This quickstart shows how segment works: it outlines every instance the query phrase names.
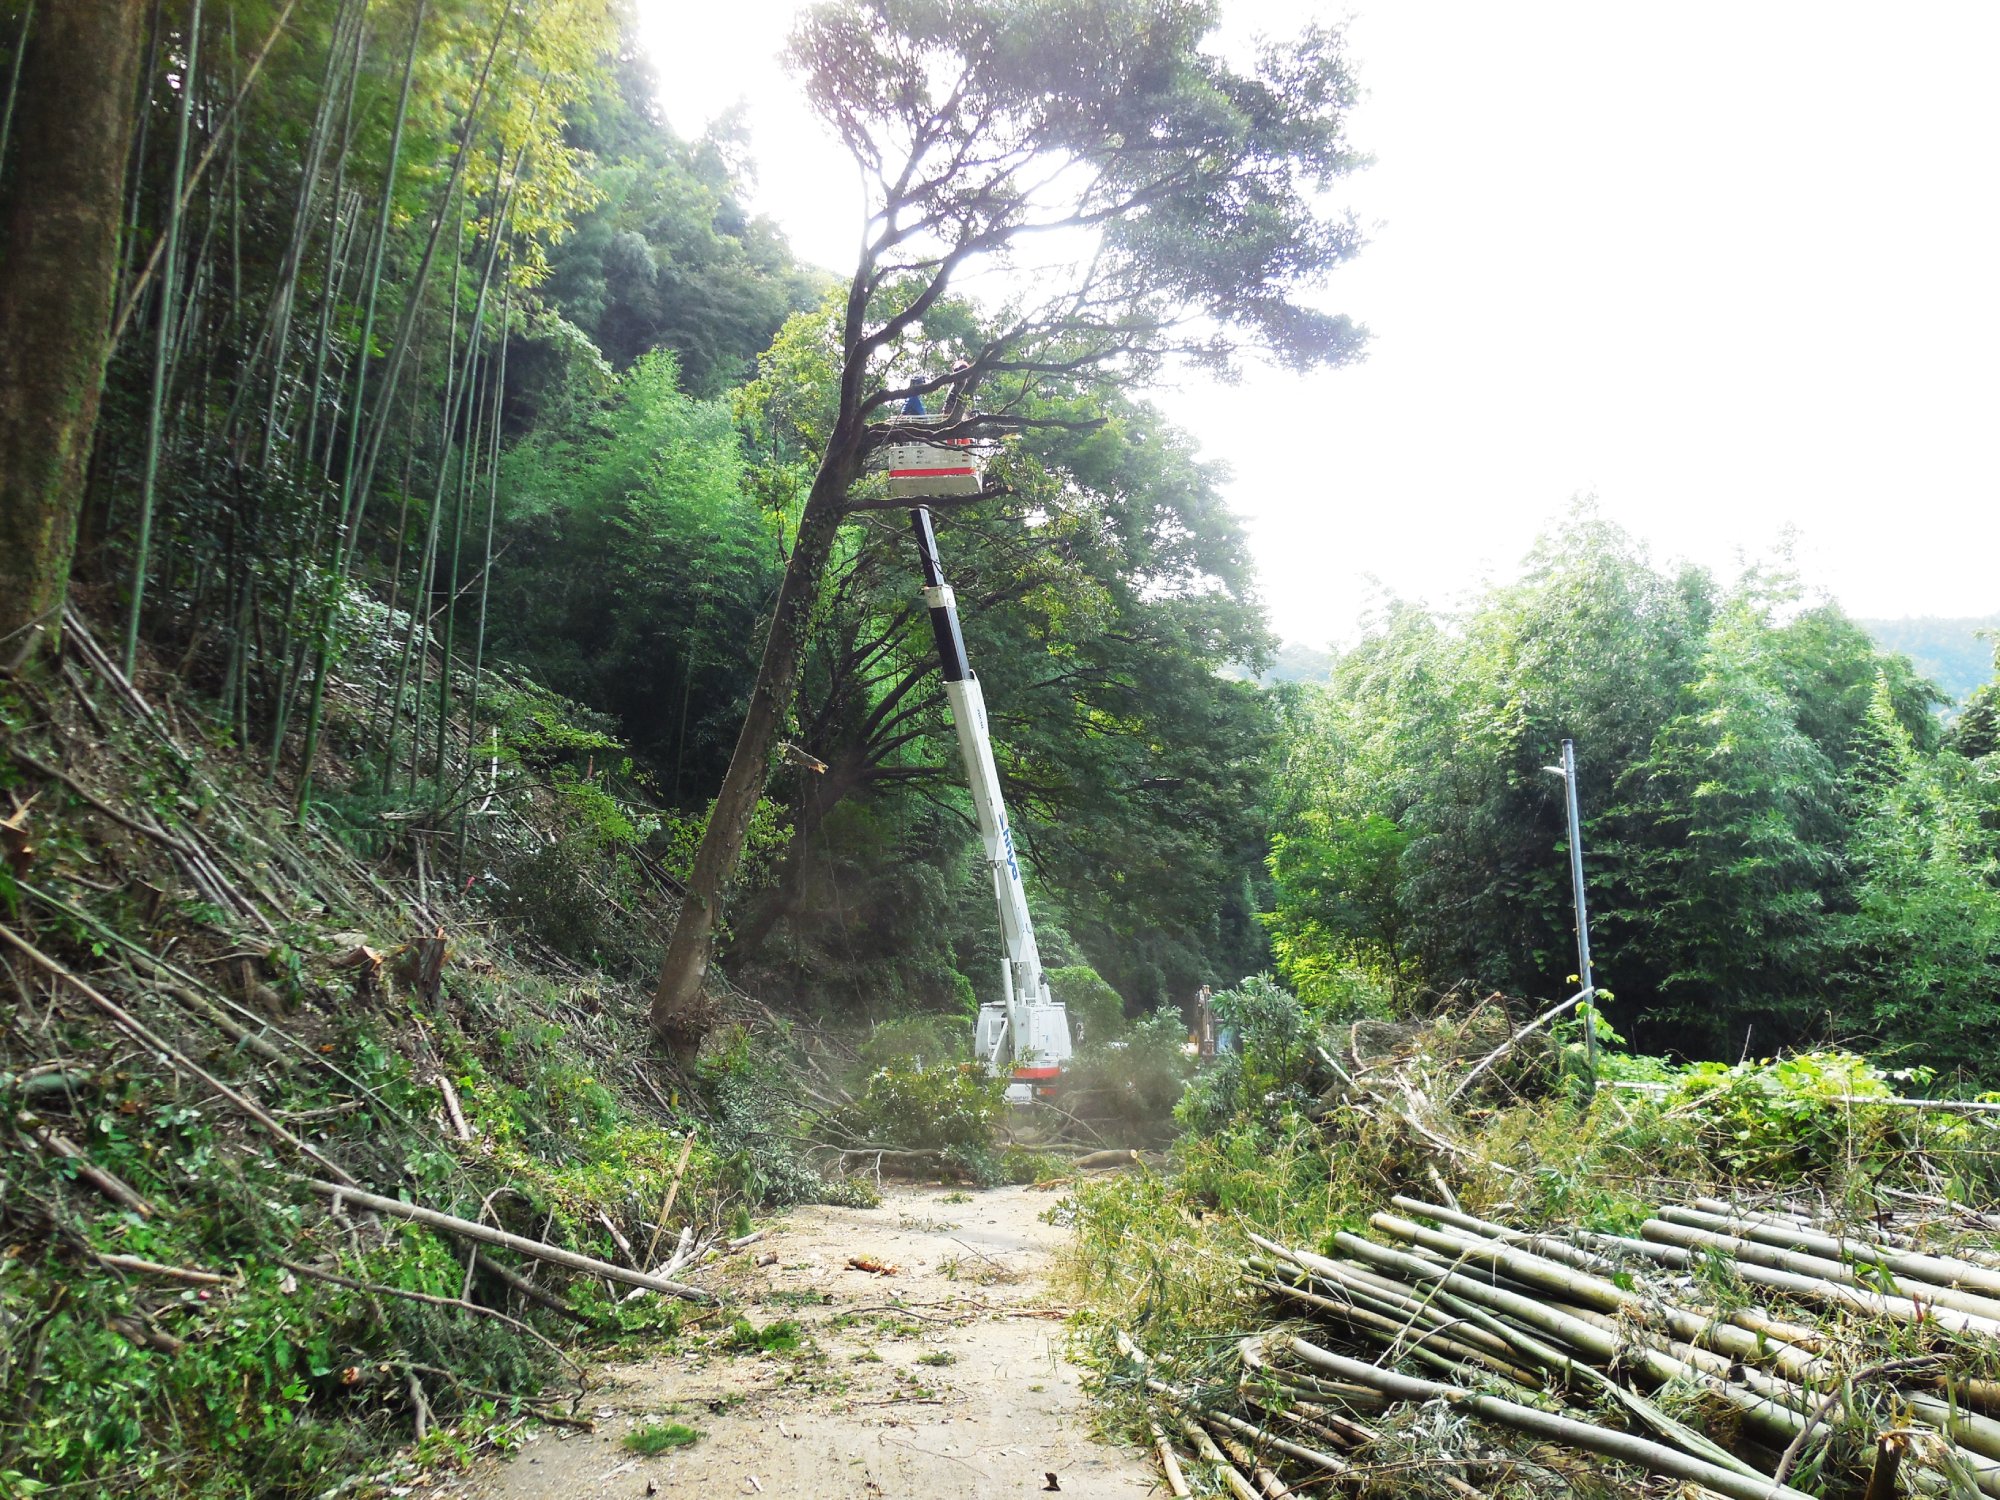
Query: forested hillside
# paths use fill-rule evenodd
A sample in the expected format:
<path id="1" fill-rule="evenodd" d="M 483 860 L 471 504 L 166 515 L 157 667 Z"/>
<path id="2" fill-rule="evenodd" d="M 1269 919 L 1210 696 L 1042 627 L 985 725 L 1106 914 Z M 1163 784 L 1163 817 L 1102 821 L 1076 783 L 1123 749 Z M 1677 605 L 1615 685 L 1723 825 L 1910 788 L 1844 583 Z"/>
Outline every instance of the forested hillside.
<path id="1" fill-rule="evenodd" d="M 735 198 L 730 135 L 683 142 L 662 122 L 628 12 L 599 0 L 565 0 L 524 14 L 443 0 L 384 7 L 309 3 L 163 7 L 147 21 L 143 75 L 155 84 L 135 120 L 112 353 L 76 550 L 76 573 L 123 631 L 127 667 L 144 639 L 218 702 L 219 723 L 290 785 L 307 816 L 368 823 L 459 807 L 483 753 L 514 763 L 515 699 L 478 700 L 482 670 L 515 670 L 597 715 L 613 740 L 563 766 L 620 807 L 574 835 L 618 871 L 657 857 L 671 881 L 735 743 L 767 616 L 827 421 L 838 303 Z M 1268 710 L 1213 669 L 1258 661 L 1267 645 L 1240 534 L 1187 442 L 1137 401 L 1118 398 L 1102 415 L 1021 435 L 1008 493 L 945 524 L 974 651 L 1009 727 L 1002 748 L 1059 953 L 1094 961 L 1145 1007 L 1263 962 L 1245 868 L 1255 869 Z M 792 739 L 826 774 L 783 773 L 760 820 L 732 954 L 809 1000 L 873 1015 L 959 1003 L 994 961 L 984 877 L 976 866 L 904 537 L 886 518 L 845 532 Z M 325 692 L 345 662 L 381 672 L 366 743 L 327 743 Z M 910 334 L 909 361 L 960 359 L 972 308 L 948 301 Z M 439 735 L 460 700 L 479 724 L 461 745 Z"/>
<path id="2" fill-rule="evenodd" d="M 1662 1195 L 1801 1184 L 1830 1203 L 1884 1186 L 1951 1213 L 1993 1181 L 1980 1090 L 2000 1087 L 2000 688 L 1920 638 L 1857 622 L 1789 575 L 1670 566 L 1584 508 L 1462 611 L 1385 604 L 1348 650 L 1280 648 L 1220 463 L 1147 399 L 1156 382 L 1358 361 L 1371 334 L 1328 306 L 1365 235 L 1339 194 L 1370 161 L 1346 133 L 1361 87 L 1337 26 L 1233 51 L 1206 0 L 833 0 L 801 10 L 786 55 L 803 97 L 853 158 L 868 205 L 852 267 L 807 268 L 746 204 L 752 164 L 729 116 L 688 140 L 665 123 L 631 0 L 0 0 L 0 1234 L 0 1494 L 401 1494 L 547 1423 L 589 1429 L 587 1355 L 754 1361 L 818 1400 L 847 1390 L 793 1319 L 744 1317 L 754 1214 L 812 1201 L 873 1202 L 898 1169 L 949 1185 L 1068 1184 L 1092 1168 L 1171 1167 L 1065 1200 L 1049 1219 L 1081 1226 L 1077 1290 L 1207 1372 L 1266 1290 L 1291 1296 L 1333 1262 L 1239 1235 L 1247 1224 L 1323 1249 L 1394 1192 L 1543 1221 L 1567 1214 L 1622 1234 Z M 998 982 L 1014 863 L 1073 1056 L 975 1061 L 971 1022 Z M 1855 1359 L 1777 1396 L 1786 1435 L 1861 1421 L 1799 1404 L 1871 1371 L 1987 1386 L 1994 1359 L 1886 1347 L 1843 1323 Z M 929 591 L 885 455 L 916 430 L 972 477 L 930 501 L 948 590 Z M 955 608 L 1005 808 L 988 852 L 939 663 Z M 1369 1493 L 1392 1493 L 1456 1437 L 1295 1409 L 1299 1432 L 1386 1457 Z M 1523 1386 L 1579 1372 L 1570 1355 L 1480 1313 L 1438 1346 Z M 1166 1392 L 1182 1434 L 1203 1407 L 1135 1362 L 1103 1322 L 1103 1401 L 1173 1462 L 1143 1403 Z M 1598 986 L 1579 993 L 1559 753 L 1574 739 Z M 1738 1484 L 1748 1461 L 1631 1391 L 1616 1409 Z M 1261 1427 L 1235 1416 L 1197 1444 L 1211 1489 L 1240 1463 L 1274 1494 Z M 1464 1451 L 1442 1492 L 1548 1493 L 1544 1468 Z M 905 1306 L 892 1286 L 868 1305 L 885 1340 L 958 1319 Z M 1352 1326 L 1419 1314 L 1379 1283 Z M 1629 1278 L 1589 1285 L 1596 1312 L 1634 1313 Z M 1562 1326 L 1619 1372 L 1632 1364 L 1580 1317 Z"/>

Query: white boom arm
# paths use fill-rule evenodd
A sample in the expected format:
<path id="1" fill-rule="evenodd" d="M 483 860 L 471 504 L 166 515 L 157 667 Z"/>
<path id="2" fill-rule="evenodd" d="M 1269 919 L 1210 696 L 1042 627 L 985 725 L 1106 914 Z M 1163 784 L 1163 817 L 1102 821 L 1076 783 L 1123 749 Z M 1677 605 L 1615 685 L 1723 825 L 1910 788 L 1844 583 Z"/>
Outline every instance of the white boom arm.
<path id="1" fill-rule="evenodd" d="M 944 582 L 928 508 L 912 510 L 912 523 L 922 560 L 925 598 L 939 652 L 942 676 L 969 782 L 987 862 L 992 874 L 1001 927 L 1003 985 L 1000 1001 L 982 1003 L 975 1033 L 976 1050 L 993 1074 L 1011 1077 L 1010 1096 L 1026 1100 L 1037 1087 L 1049 1087 L 1072 1052 L 1065 1010 L 1051 995 L 1041 961 L 990 740 L 983 692 L 967 663 L 952 589 Z"/>

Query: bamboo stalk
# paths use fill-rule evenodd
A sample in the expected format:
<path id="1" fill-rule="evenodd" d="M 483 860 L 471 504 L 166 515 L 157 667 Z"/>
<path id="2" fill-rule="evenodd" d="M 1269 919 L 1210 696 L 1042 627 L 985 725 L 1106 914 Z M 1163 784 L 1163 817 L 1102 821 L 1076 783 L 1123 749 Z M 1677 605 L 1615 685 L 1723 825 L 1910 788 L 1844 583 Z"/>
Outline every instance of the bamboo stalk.
<path id="1" fill-rule="evenodd" d="M 1502 1267 L 1515 1280 L 1557 1291 L 1598 1311 L 1664 1327 L 1676 1337 L 1724 1359 L 1751 1361 L 1775 1360 L 1800 1373 L 1820 1368 L 1816 1357 L 1718 1320 L 1620 1288 L 1615 1283 L 1546 1261 L 1531 1252 L 1422 1228 L 1391 1216 L 1377 1214 L 1371 1222 L 1386 1232 L 1459 1259 Z"/>
<path id="2" fill-rule="evenodd" d="M 121 1179 L 91 1162 L 83 1149 L 56 1131 L 37 1124 L 29 1127 L 30 1133 L 55 1155 L 73 1163 L 76 1174 L 89 1182 L 109 1199 L 141 1218 L 149 1218 L 157 1211 L 151 1203 Z"/>
<path id="3" fill-rule="evenodd" d="M 21 23 L 16 38 L 4 106 L 0 111 L 0 168 L 4 168 L 6 151 L 11 133 L 11 126 L 19 90 L 19 82 L 30 30 L 33 23 L 36 0 L 27 0 L 23 7 Z"/>
<path id="4" fill-rule="evenodd" d="M 1419 1327 L 1439 1333 L 1450 1328 L 1450 1340 L 1504 1361 L 1515 1352 L 1505 1338 L 1461 1314 L 1446 1310 L 1443 1294 L 1435 1285 L 1427 1295 L 1385 1278 L 1371 1277 L 1361 1269 L 1339 1266 L 1312 1277 L 1273 1261 L 1246 1261 L 1249 1272 L 1281 1280 L 1284 1294 L 1314 1305 L 1357 1306 L 1393 1323 L 1394 1331 L 1402 1336 Z M 1325 1298 L 1283 1278 L 1289 1272 L 1338 1293 L 1338 1299 Z"/>
<path id="5" fill-rule="evenodd" d="M 1582 1374 L 1587 1360 L 1610 1368 L 1624 1361 L 1656 1382 L 1683 1381 L 1709 1388 L 1760 1428 L 1789 1439 L 1802 1419 L 1797 1412 L 1756 1389 L 1746 1390 L 1729 1379 L 1730 1359 L 1682 1342 L 1666 1350 L 1628 1339 L 1618 1323 L 1577 1308 L 1566 1308 L 1482 1283 L 1448 1267 L 1381 1247 L 1357 1236 L 1342 1234 L 1336 1238 L 1341 1248 L 1418 1280 L 1437 1280 L 1463 1303 L 1480 1306 L 1500 1316 L 1483 1326 L 1516 1340 L 1520 1332 L 1507 1321 L 1536 1328 L 1581 1352 L 1581 1362 L 1560 1349 L 1516 1344 L 1517 1349 L 1541 1361 L 1554 1372 Z M 1324 1267 L 1337 1273 L 1338 1265 L 1303 1252 L 1283 1252 L 1316 1274 Z M 1687 1321 L 1701 1321 L 1677 1309 L 1672 1311 Z"/>
<path id="6" fill-rule="evenodd" d="M 1154 1440 L 1155 1451 L 1170 1494 L 1178 1500 L 1186 1500 L 1191 1494 L 1175 1453 L 1164 1431 L 1157 1422 L 1149 1420 L 1150 1433 Z"/>
<path id="7" fill-rule="evenodd" d="M 1732 1218 L 1696 1209 L 1670 1207 L 1661 1209 L 1656 1217 L 1665 1221 L 1709 1230 L 1779 1247 L 1791 1246 L 1844 1264 L 1862 1261 L 1878 1265 L 1896 1275 L 1955 1290 L 1970 1290 L 2000 1296 L 2000 1272 L 1955 1257 L 1913 1252 L 1876 1240 L 1849 1239 L 1766 1221 Z"/>
<path id="8" fill-rule="evenodd" d="M 229 1285 L 237 1278 L 231 1276 L 198 1269 L 173 1266 L 133 1256 L 92 1251 L 92 1257 L 97 1263 L 110 1269 L 131 1274 L 153 1276 L 201 1285 Z"/>
<path id="9" fill-rule="evenodd" d="M 1320 1370 L 1375 1388 L 1398 1400 L 1422 1402 L 1440 1400 L 1463 1408 L 1487 1420 L 1539 1438 L 1629 1463 L 1660 1475 L 1705 1486 L 1735 1500 L 1811 1500 L 1803 1492 L 1767 1479 L 1755 1479 L 1659 1444 L 1621 1432 L 1451 1385 L 1399 1374 L 1327 1351 L 1295 1336 L 1287 1341 L 1292 1353 Z"/>
<path id="10" fill-rule="evenodd" d="M 286 0 L 270 32 L 252 61 L 247 74 L 212 132 L 210 142 L 191 173 L 177 174 L 170 214 L 183 211 L 218 150 L 225 132 L 220 127 L 229 122 L 248 93 L 289 19 L 298 0 Z M 115 318 L 110 341 L 114 346 L 122 336 L 140 294 L 161 263 L 161 247 L 157 242 L 149 260 L 127 292 Z M 191 52 L 184 79 L 192 79 L 195 73 L 194 57 Z M 196 19 L 190 30 L 198 29 L 200 0 L 195 0 L 194 10 Z"/>
<path id="11" fill-rule="evenodd" d="M 1608 1272 L 1616 1268 L 1603 1257 L 1551 1236 L 1526 1233 L 1476 1217 L 1459 1210 L 1399 1195 L 1391 1198 L 1391 1204 L 1407 1213 L 1429 1217 L 1477 1236 L 1520 1247 L 1531 1252 L 1585 1271 Z"/>
<path id="12" fill-rule="evenodd" d="M 1892 1291 L 1878 1291 L 1840 1261 L 1776 1248 L 1748 1240 L 1653 1219 L 1641 1226 L 1642 1236 L 1684 1248 L 1726 1251 L 1735 1258 L 1739 1276 L 1769 1285 L 1778 1285 L 1907 1322 L 1933 1321 L 1954 1331 L 2000 1338 L 2000 1304 L 1951 1289 L 1892 1276 L 1885 1277 Z M 1777 1276 L 1788 1276 L 1789 1282 L 1775 1281 Z"/>
<path id="13" fill-rule="evenodd" d="M 165 249 L 155 316 L 155 346 L 147 418 L 146 451 L 142 475 L 130 597 L 125 628 L 122 666 L 127 678 L 135 672 L 138 637 L 150 556 L 156 483 L 158 475 L 174 313 L 177 261 L 183 209 L 182 190 L 186 175 L 188 144 L 199 71 L 202 0 L 192 0 L 186 60 L 181 75 L 181 91 L 174 172 L 169 187 L 168 223 L 155 250 Z M 137 301 L 137 285 L 130 296 Z"/>
<path id="14" fill-rule="evenodd" d="M 370 1211 L 419 1223 L 471 1240 L 490 1244 L 592 1276 L 603 1278 L 701 1303 L 712 1303 L 717 1299 L 700 1288 L 658 1277 L 506 1231 L 493 1226 L 369 1192 L 348 1184 L 306 1180 L 311 1190 L 339 1202 L 349 1202 Z"/>
<path id="15" fill-rule="evenodd" d="M 1482 1366 L 1519 1387 L 1530 1388 L 1536 1383 L 1533 1374 L 1508 1364 L 1485 1351 L 1427 1329 L 1406 1340 L 1408 1328 L 1394 1320 L 1351 1304 L 1342 1304 L 1276 1280 L 1252 1277 L 1249 1284 L 1290 1300 L 1331 1313 L 1387 1345 L 1391 1355 L 1411 1356 L 1447 1373 L 1460 1369 L 1468 1362 Z"/>
<path id="16" fill-rule="evenodd" d="M 674 1208 L 695 1142 L 695 1135 L 691 1130 L 685 1138 L 661 1209 L 655 1221 L 644 1260 L 645 1265 L 653 1265 L 658 1244 Z"/>
<path id="17" fill-rule="evenodd" d="M 1201 1457 L 1213 1467 L 1220 1482 L 1239 1500 L 1264 1500 L 1202 1428 L 1183 1414 L 1175 1412 L 1176 1423 Z"/>

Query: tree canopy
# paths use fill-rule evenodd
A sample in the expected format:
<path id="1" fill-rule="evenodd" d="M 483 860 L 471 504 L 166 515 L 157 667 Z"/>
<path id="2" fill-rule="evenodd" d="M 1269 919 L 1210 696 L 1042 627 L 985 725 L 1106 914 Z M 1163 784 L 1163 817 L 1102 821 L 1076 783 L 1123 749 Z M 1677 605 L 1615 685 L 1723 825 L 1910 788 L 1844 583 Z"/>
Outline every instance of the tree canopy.
<path id="1" fill-rule="evenodd" d="M 834 0 L 806 12 L 790 48 L 808 100 L 846 145 L 864 177 L 868 219 L 834 334 L 834 389 L 741 735 L 708 822 L 655 990 L 654 1025 L 672 1050 L 697 1048 L 715 1014 L 704 984 L 711 947 L 799 677 L 824 576 L 849 516 L 903 504 L 857 487 L 868 453 L 888 435 L 883 416 L 932 395 L 949 418 L 938 437 L 984 437 L 1100 421 L 1096 412 L 1038 410 L 1053 385 L 1142 381 L 1172 357 L 1226 369 L 1245 348 L 1296 366 L 1337 363 L 1360 353 L 1363 331 L 1305 300 L 1361 244 L 1352 219 L 1327 213 L 1324 191 L 1363 162 L 1344 137 L 1355 89 L 1336 33 L 1311 27 L 1239 68 L 1207 46 L 1218 16 L 1212 3 L 1064 0 L 1035 5 L 925 0 Z M 988 318 L 959 324 L 960 347 L 943 363 L 933 321 L 962 280 L 978 275 L 1002 288 Z"/>
<path id="2" fill-rule="evenodd" d="M 1546 772 L 1565 736 L 1576 740 L 1598 981 L 1615 995 L 1612 1013 L 1648 1042 L 1704 1057 L 1833 1038 L 1907 1047 L 1923 1063 L 1990 1072 L 1983 1045 L 1964 1025 L 1973 994 L 1992 995 L 2000 954 L 1988 917 L 1999 828 L 1990 749 L 1975 737 L 1949 746 L 1933 713 L 1943 696 L 1830 603 L 1811 601 L 1789 576 L 1754 570 L 1727 584 L 1698 569 L 1661 570 L 1628 537 L 1582 510 L 1535 551 L 1520 582 L 1491 590 L 1458 615 L 1391 604 L 1359 645 L 1335 658 L 1328 685 L 1287 687 L 1271 924 L 1281 966 L 1303 993 L 1338 991 L 1360 972 L 1399 988 L 1464 984 L 1552 996 L 1570 984 L 1574 958 L 1560 781 Z"/>

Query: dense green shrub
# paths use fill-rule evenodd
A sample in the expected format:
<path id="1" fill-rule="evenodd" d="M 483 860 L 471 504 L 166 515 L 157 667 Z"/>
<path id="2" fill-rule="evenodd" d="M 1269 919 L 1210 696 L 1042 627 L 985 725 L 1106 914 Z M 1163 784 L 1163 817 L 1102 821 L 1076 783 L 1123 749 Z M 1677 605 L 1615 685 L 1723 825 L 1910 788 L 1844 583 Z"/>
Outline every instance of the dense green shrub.
<path id="1" fill-rule="evenodd" d="M 697 1072 L 711 1109 L 711 1135 L 725 1183 L 750 1202 L 774 1208 L 807 1202 L 869 1203 L 874 1197 L 860 1180 L 825 1175 L 804 1145 L 807 1108 L 797 1082 L 801 1061 L 787 1055 L 784 1037 L 765 1037 L 741 1028 L 726 1039 L 727 1045 L 701 1059 Z"/>
<path id="2" fill-rule="evenodd" d="M 859 1049 L 859 1058 L 871 1075 L 885 1068 L 916 1069 L 952 1066 L 970 1059 L 971 1026 L 962 1015 L 924 1015 L 900 1017 L 877 1025 Z"/>
<path id="3" fill-rule="evenodd" d="M 1119 1039 L 1096 1045 L 1087 1044 L 1078 1051 L 1064 1078 L 1064 1102 L 1074 1113 L 1097 1124 L 1121 1127 L 1127 1137 L 1158 1138 L 1171 1133 L 1173 1113 L 1194 1070 L 1181 1014 L 1169 1005 L 1133 1025 Z M 1120 1138 L 1119 1144 L 1139 1144 L 1141 1140 Z"/>
<path id="4" fill-rule="evenodd" d="M 1219 993 L 1212 1000 L 1219 1033 L 1233 1033 L 1233 1049 L 1223 1051 L 1196 1077 L 1175 1112 L 1182 1129 L 1197 1135 L 1215 1134 L 1245 1111 L 1275 1117 L 1287 1104 L 1301 1105 L 1307 1102 L 1317 1040 L 1315 1023 L 1295 997 L 1266 976 L 1253 976 L 1232 990 Z"/>
<path id="5" fill-rule="evenodd" d="M 1005 1111 L 1005 1080 L 988 1076 L 972 1064 L 922 1070 L 886 1066 L 874 1073 L 845 1121 L 859 1138 L 875 1144 L 911 1149 L 985 1153 L 991 1149 L 996 1126 Z"/>
<path id="6" fill-rule="evenodd" d="M 1664 1116 L 1707 1157 L 1733 1174 L 1762 1181 L 1782 1181 L 1821 1174 L 1846 1164 L 1863 1165 L 1900 1149 L 1896 1139 L 1904 1128 L 1921 1123 L 1905 1112 L 1854 1102 L 1893 1095 L 1887 1074 L 1864 1057 L 1844 1052 L 1815 1052 L 1739 1064 L 1698 1063 L 1678 1072 L 1664 1101 Z"/>

